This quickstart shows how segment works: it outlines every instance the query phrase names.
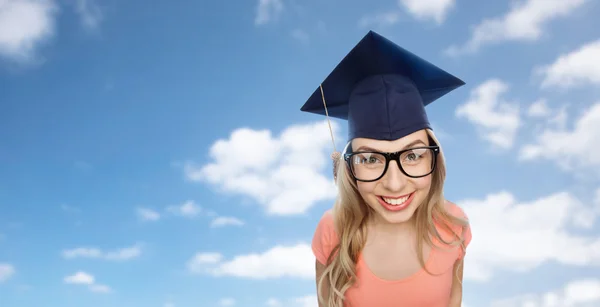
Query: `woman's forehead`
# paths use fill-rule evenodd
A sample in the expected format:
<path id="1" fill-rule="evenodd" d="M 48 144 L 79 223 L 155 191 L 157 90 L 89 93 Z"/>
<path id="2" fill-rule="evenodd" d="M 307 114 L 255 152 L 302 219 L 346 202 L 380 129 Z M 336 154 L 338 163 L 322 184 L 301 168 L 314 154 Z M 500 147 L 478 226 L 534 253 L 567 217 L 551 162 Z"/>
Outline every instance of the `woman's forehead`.
<path id="1" fill-rule="evenodd" d="M 412 143 L 420 141 L 427 145 L 428 143 L 428 133 L 424 130 L 420 130 L 401 138 L 395 140 L 389 141 L 380 140 L 365 138 L 356 138 L 352 140 L 352 150 L 356 150 L 362 147 L 367 147 L 381 151 L 387 151 L 389 152 L 398 151 L 405 148 Z"/>

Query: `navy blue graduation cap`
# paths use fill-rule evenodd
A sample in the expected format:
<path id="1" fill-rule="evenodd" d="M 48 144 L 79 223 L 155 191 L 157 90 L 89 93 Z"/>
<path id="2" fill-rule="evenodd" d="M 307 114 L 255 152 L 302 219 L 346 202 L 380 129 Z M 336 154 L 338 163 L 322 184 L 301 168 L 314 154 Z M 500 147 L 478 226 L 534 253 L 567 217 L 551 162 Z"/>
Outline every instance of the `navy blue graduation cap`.
<path id="1" fill-rule="evenodd" d="M 404 49 L 377 33 L 370 31 L 342 60 L 315 91 L 302 107 L 301 111 L 330 116 L 348 121 L 348 141 L 360 137 L 382 140 L 394 140 L 425 128 L 431 128 L 425 109 L 427 105 L 453 90 L 465 84 L 462 80 L 454 76 Z"/>

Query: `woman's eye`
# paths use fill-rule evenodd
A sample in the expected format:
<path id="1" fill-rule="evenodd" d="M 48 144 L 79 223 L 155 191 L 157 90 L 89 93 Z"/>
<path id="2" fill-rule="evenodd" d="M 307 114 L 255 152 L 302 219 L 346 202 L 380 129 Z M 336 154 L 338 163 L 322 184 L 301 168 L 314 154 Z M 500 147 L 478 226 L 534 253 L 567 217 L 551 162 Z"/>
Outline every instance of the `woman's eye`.
<path id="1" fill-rule="evenodd" d="M 402 158 L 403 161 L 409 162 L 413 163 L 418 162 L 424 158 L 428 151 L 427 149 L 416 149 L 406 153 Z"/>
<path id="2" fill-rule="evenodd" d="M 377 159 L 373 157 L 366 157 L 361 160 L 361 162 L 364 164 L 369 164 L 376 163 L 377 161 Z"/>

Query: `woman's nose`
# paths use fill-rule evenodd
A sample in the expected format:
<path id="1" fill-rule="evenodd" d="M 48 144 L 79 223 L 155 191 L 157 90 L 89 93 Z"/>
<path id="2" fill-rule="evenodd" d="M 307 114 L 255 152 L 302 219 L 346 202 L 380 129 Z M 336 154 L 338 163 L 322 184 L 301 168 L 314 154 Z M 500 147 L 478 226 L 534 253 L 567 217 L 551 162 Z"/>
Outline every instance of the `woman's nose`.
<path id="1" fill-rule="evenodd" d="M 404 189 L 407 181 L 407 177 L 403 174 L 398 165 L 396 161 L 390 161 L 387 171 L 383 178 L 383 184 L 386 189 L 392 192 L 399 192 Z"/>

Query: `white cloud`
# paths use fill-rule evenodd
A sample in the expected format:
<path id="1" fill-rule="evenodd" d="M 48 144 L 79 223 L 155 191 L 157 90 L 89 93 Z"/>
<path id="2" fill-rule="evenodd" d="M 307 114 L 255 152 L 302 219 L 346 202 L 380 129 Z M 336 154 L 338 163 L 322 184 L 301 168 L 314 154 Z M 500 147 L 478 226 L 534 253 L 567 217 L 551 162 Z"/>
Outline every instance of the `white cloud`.
<path id="1" fill-rule="evenodd" d="M 94 0 L 76 0 L 76 10 L 84 27 L 90 30 L 93 30 L 97 28 L 102 20 L 103 14 L 100 8 Z"/>
<path id="2" fill-rule="evenodd" d="M 291 36 L 296 40 L 303 44 L 308 44 L 310 41 L 310 37 L 308 33 L 304 30 L 300 29 L 295 29 L 291 32 Z"/>
<path id="3" fill-rule="evenodd" d="M 234 306 L 236 303 L 235 299 L 231 298 L 224 298 L 220 300 L 219 303 L 220 306 Z"/>
<path id="4" fill-rule="evenodd" d="M 33 60 L 37 48 L 43 43 L 48 40 L 54 35 L 55 29 L 55 16 L 58 11 L 57 5 L 51 0 L 0 0 L 0 55 L 12 60 L 23 62 Z"/>
<path id="5" fill-rule="evenodd" d="M 519 201 L 509 192 L 501 192 L 489 195 L 484 199 L 467 199 L 458 202 L 468 215 L 472 226 L 473 240 L 468 248 L 465 267 L 465 280 L 490 281 L 497 272 L 527 272 L 547 262 L 557 262 L 565 265 L 578 266 L 600 266 L 600 236 L 588 236 L 577 234 L 571 229 L 591 229 L 598 217 L 598 213 L 589 204 L 585 204 L 567 192 L 560 192 L 527 202 Z"/>
<path id="6" fill-rule="evenodd" d="M 307 295 L 309 296 L 299 297 L 301 298 L 296 298 L 295 301 L 298 306 L 299 307 L 318 307 L 318 300 L 316 295 Z"/>
<path id="7" fill-rule="evenodd" d="M 539 117 L 543 118 L 549 116 L 551 112 L 550 108 L 549 108 L 546 100 L 544 99 L 539 99 L 530 105 L 530 106 L 527 113 L 530 117 Z"/>
<path id="8" fill-rule="evenodd" d="M 289 277 L 305 279 L 309 279 L 314 277 L 314 258 L 311 248 L 308 244 L 303 243 L 292 246 L 276 246 L 261 253 L 256 253 L 244 255 L 239 255 L 228 261 L 223 260 L 223 256 L 218 253 L 197 253 L 187 264 L 188 270 L 193 273 L 200 274 L 209 274 L 215 276 L 232 276 L 241 278 L 258 279 L 271 279 Z"/>
<path id="9" fill-rule="evenodd" d="M 123 261 L 128 260 L 139 257 L 142 252 L 141 244 L 137 244 L 132 246 L 110 251 L 105 252 L 98 248 L 92 247 L 82 247 L 66 250 L 64 250 L 62 254 L 64 258 L 68 259 L 83 258 L 101 259 L 113 261 Z"/>
<path id="10" fill-rule="evenodd" d="M 565 54 L 561 55 L 551 64 L 537 68 L 534 72 L 543 76 L 541 84 L 541 88 L 554 88 L 567 89 L 580 86 L 593 85 L 600 85 L 600 61 L 598 61 L 598 54 L 600 54 L 600 40 L 597 40 L 583 45 L 577 49 Z"/>
<path id="11" fill-rule="evenodd" d="M 79 271 L 72 275 L 68 276 L 64 278 L 64 282 L 68 284 L 89 285 L 93 285 L 95 281 L 95 280 L 94 276 L 85 272 L 81 271 Z"/>
<path id="12" fill-rule="evenodd" d="M 455 6 L 456 2 L 455 0 L 398 0 L 398 5 L 401 9 L 394 9 L 364 16 L 358 22 L 359 27 L 364 28 L 370 28 L 374 26 L 380 28 L 388 27 L 398 23 L 401 19 L 401 10 L 405 10 L 417 20 L 426 21 L 432 21 L 439 25 L 444 22 L 449 11 Z"/>
<path id="13" fill-rule="evenodd" d="M 364 28 L 370 28 L 374 26 L 380 28 L 391 26 L 395 24 L 400 21 L 400 13 L 396 11 L 392 11 L 388 12 L 382 12 L 362 17 L 359 21 L 359 27 Z"/>
<path id="14" fill-rule="evenodd" d="M 108 260 L 115 260 L 119 261 L 123 260 L 127 260 L 139 257 L 141 255 L 142 251 L 141 249 L 141 245 L 137 244 L 134 246 L 128 247 L 120 249 L 116 251 L 107 252 L 104 257 Z"/>
<path id="15" fill-rule="evenodd" d="M 222 216 L 214 219 L 211 223 L 211 227 L 216 228 L 216 227 L 233 226 L 243 226 L 245 223 L 241 220 L 237 218 L 233 217 L 228 217 Z"/>
<path id="16" fill-rule="evenodd" d="M 416 18 L 420 20 L 432 20 L 439 24 L 443 23 L 448 13 L 455 5 L 456 0 L 398 0 L 399 4 L 405 8 L 408 12 Z"/>
<path id="17" fill-rule="evenodd" d="M 243 128 L 233 131 L 229 139 L 216 141 L 209 150 L 213 161 L 200 167 L 188 162 L 184 167 L 185 175 L 189 180 L 206 182 L 212 184 L 222 192 L 248 196 L 265 207 L 267 213 L 275 215 L 291 215 L 304 213 L 317 202 L 334 198 L 337 192 L 333 180 L 320 173 L 327 167 L 330 176 L 332 164 L 329 156 L 332 150 L 331 140 L 326 120 L 313 124 L 292 126 L 283 131 L 279 137 L 273 137 L 270 131 Z M 334 121 L 332 127 L 337 128 Z"/>
<path id="18" fill-rule="evenodd" d="M 600 189 L 599 187 L 596 191 L 595 196 L 595 200 L 594 198 L 595 205 L 597 209 L 597 212 L 598 210 L 600 215 Z"/>
<path id="19" fill-rule="evenodd" d="M 522 295 L 517 297 L 492 302 L 491 307 L 591 307 L 600 306 L 600 279 L 594 279 L 590 278 L 586 279 L 575 280 L 568 283 L 561 289 L 540 293 Z"/>
<path id="20" fill-rule="evenodd" d="M 307 296 L 292 298 L 286 300 L 285 305 L 281 300 L 274 298 L 267 299 L 266 306 L 271 307 L 280 307 L 284 306 L 297 307 L 318 307 L 318 301 L 316 295 L 305 295 Z"/>
<path id="21" fill-rule="evenodd" d="M 499 148 L 508 149 L 512 147 L 518 129 L 520 125 L 520 118 L 518 105 L 504 100 L 500 97 L 507 92 L 509 88 L 507 84 L 500 80 L 496 79 L 491 79 L 486 81 L 471 91 L 469 100 L 456 108 L 456 116 L 460 118 L 465 118 L 476 126 L 478 133 L 481 137 Z"/>
<path id="22" fill-rule="evenodd" d="M 189 200 L 178 206 L 168 206 L 166 210 L 172 214 L 190 218 L 197 216 L 201 212 L 201 208 L 193 201 Z"/>
<path id="23" fill-rule="evenodd" d="M 527 111 L 527 114 L 531 119 L 542 120 L 541 125 L 536 126 L 543 131 L 545 129 L 565 129 L 567 122 L 568 116 L 567 112 L 568 104 L 565 104 L 559 107 L 553 108 L 549 107 L 546 99 L 541 98 L 543 99 L 539 99 L 530 105 Z"/>
<path id="24" fill-rule="evenodd" d="M 463 46 L 451 46 L 445 52 L 450 55 L 456 55 L 475 52 L 485 45 L 509 41 L 535 41 L 541 38 L 545 27 L 552 21 L 565 17 L 588 1 L 586 0 L 528 0 L 524 1 L 520 0 L 511 2 L 511 9 L 503 16 L 497 17 L 490 19 L 486 19 L 472 29 L 471 37 L 467 43 Z"/>
<path id="25" fill-rule="evenodd" d="M 540 158 L 547 159 L 553 161 L 560 167 L 566 170 L 572 170 L 578 168 L 583 168 L 596 167 L 600 166 L 600 155 L 596 154 L 600 151 L 600 101 L 582 112 L 580 117 L 576 119 L 572 130 L 568 130 L 564 127 L 554 128 L 548 128 L 541 133 L 536 135 L 536 139 L 534 143 L 523 146 L 520 152 L 520 159 L 527 161 Z"/>
<path id="26" fill-rule="evenodd" d="M 48 0 L 0 0 L 0 55 L 12 60 L 21 61 L 29 61 L 33 59 L 36 49 L 44 42 L 48 40 L 54 35 L 55 27 L 55 16 L 58 10 L 54 1 Z"/>
<path id="27" fill-rule="evenodd" d="M 220 263 L 223 257 L 220 253 L 216 253 L 212 252 L 213 253 L 199 253 L 194 256 L 188 263 L 188 268 L 193 271 L 194 271 L 196 266 L 202 266 L 206 264 L 215 264 Z"/>
<path id="28" fill-rule="evenodd" d="M 259 0 L 256 10 L 255 25 L 262 25 L 267 23 L 273 20 L 278 18 L 278 16 L 283 12 L 284 6 L 282 0 Z"/>
<path id="29" fill-rule="evenodd" d="M 109 286 L 100 284 L 95 284 L 89 286 L 90 291 L 98 293 L 108 293 L 112 292 L 112 290 Z"/>
<path id="30" fill-rule="evenodd" d="M 82 285 L 88 286 L 88 289 L 93 292 L 100 293 L 109 293 L 113 291 L 108 285 L 97 284 L 94 276 L 86 272 L 82 271 L 79 271 L 74 274 L 66 277 L 62 280 L 67 284 Z"/>
<path id="31" fill-rule="evenodd" d="M 6 263 L 0 263 L 0 282 L 4 282 L 11 278 L 11 277 L 15 274 L 16 270 L 13 265 Z"/>
<path id="32" fill-rule="evenodd" d="M 136 211 L 138 218 L 143 221 L 158 221 L 160 218 L 160 214 L 157 212 L 151 209 L 145 208 L 137 208 Z"/>
<path id="33" fill-rule="evenodd" d="M 567 106 L 569 105 L 564 105 L 556 110 L 552 110 L 550 116 L 547 121 L 548 127 L 553 127 L 557 129 L 565 129 L 567 122 L 568 117 L 567 110 Z"/>

